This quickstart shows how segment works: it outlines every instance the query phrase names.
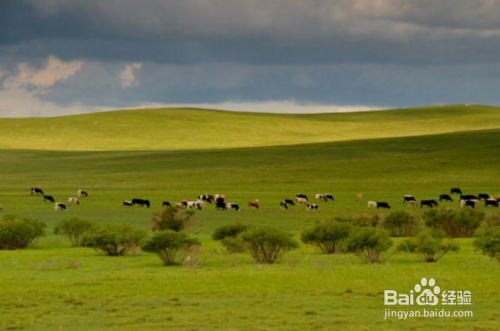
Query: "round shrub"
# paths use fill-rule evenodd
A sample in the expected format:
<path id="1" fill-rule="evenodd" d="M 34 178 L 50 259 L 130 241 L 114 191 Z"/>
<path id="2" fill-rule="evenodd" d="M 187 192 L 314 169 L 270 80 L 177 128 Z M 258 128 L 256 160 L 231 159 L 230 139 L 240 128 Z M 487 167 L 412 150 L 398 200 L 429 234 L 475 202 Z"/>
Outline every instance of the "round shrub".
<path id="1" fill-rule="evenodd" d="M 235 223 L 237 224 L 233 224 L 217 228 L 212 235 L 212 239 L 216 241 L 220 241 L 227 251 L 231 253 L 239 253 L 245 251 L 245 246 L 243 241 L 239 235 L 250 228 L 251 226 L 239 223 Z"/>
<path id="2" fill-rule="evenodd" d="M 219 241 L 224 239 L 228 237 L 232 237 L 233 238 L 237 236 L 241 233 L 246 230 L 251 226 L 239 223 L 235 223 L 237 224 L 233 224 L 220 227 L 215 229 L 214 233 L 212 235 L 212 239 L 216 241 Z"/>
<path id="3" fill-rule="evenodd" d="M 250 228 L 239 235 L 244 245 L 246 250 L 252 257 L 256 263 L 263 264 L 270 264 L 278 262 L 285 252 L 299 247 L 297 241 L 293 239 L 292 235 L 279 229 L 269 226 L 256 226 Z"/>
<path id="4" fill-rule="evenodd" d="M 93 229 L 96 225 L 95 223 L 85 219 L 81 219 L 75 216 L 66 219 L 58 222 L 54 230 L 54 234 L 64 236 L 70 242 L 73 247 L 81 246 L 81 240 L 84 233 Z"/>
<path id="5" fill-rule="evenodd" d="M 171 230 L 167 230 L 155 233 L 152 237 L 144 242 L 141 247 L 143 251 L 157 254 L 165 265 L 173 265 L 182 263 L 184 261 L 185 257 L 184 251 L 195 246 L 201 246 L 200 242 L 196 238 L 191 238 L 185 233 L 176 232 Z"/>
<path id="6" fill-rule="evenodd" d="M 458 251 L 460 247 L 458 243 L 446 238 L 445 232 L 442 230 L 438 230 L 426 229 L 420 233 L 414 238 L 408 239 L 400 243 L 398 250 L 419 254 L 423 259 L 424 262 L 438 262 L 443 256 L 449 252 L 454 252 Z"/>
<path id="7" fill-rule="evenodd" d="M 125 255 L 130 251 L 138 246 L 141 241 L 146 237 L 146 233 L 141 230 L 137 230 L 128 225 L 120 224 L 108 224 L 93 229 L 87 232 L 83 235 L 82 242 L 83 246 L 92 248 L 103 255 L 114 256 L 120 256 Z"/>
<path id="8" fill-rule="evenodd" d="M 193 211 L 172 207 L 168 207 L 158 212 L 154 213 L 151 217 L 149 222 L 151 227 L 153 231 L 157 231 L 172 230 L 178 232 L 183 230 L 189 227 L 193 224 L 193 217 L 194 213 Z"/>
<path id="9" fill-rule="evenodd" d="M 301 236 L 302 242 L 313 245 L 317 247 L 326 254 L 330 254 L 341 251 L 341 246 L 352 230 L 352 225 L 346 222 L 330 221 L 325 221 L 319 223 L 312 228 L 304 231 Z"/>
<path id="10" fill-rule="evenodd" d="M 0 249 L 10 250 L 27 248 L 34 244 L 40 237 L 44 235 L 44 229 L 46 224 L 33 218 L 14 215 L 5 215 L 0 220 Z"/>
<path id="11" fill-rule="evenodd" d="M 348 251 L 349 252 L 353 253 L 366 263 L 380 263 L 385 261 L 388 251 L 392 245 L 392 240 L 387 230 L 385 230 L 366 227 L 355 227 L 346 240 L 345 245 Z"/>
<path id="12" fill-rule="evenodd" d="M 433 210 L 426 211 L 423 216 L 426 226 L 444 230 L 449 237 L 472 237 L 476 229 L 478 228 L 485 217 L 484 212 L 473 210 L 475 209 L 463 209 L 457 212 L 457 211 L 449 209 L 443 209 L 437 210 L 431 209 Z"/>
<path id="13" fill-rule="evenodd" d="M 419 232 L 421 227 L 418 218 L 414 216 L 406 211 L 396 211 L 388 214 L 384 222 L 384 228 L 390 232 L 392 236 L 412 236 Z"/>
<path id="14" fill-rule="evenodd" d="M 484 229 L 478 230 L 474 237 L 476 237 L 473 244 L 476 249 L 481 250 L 483 254 L 491 257 L 496 259 L 500 264 L 500 227 L 495 227 L 490 229 Z"/>

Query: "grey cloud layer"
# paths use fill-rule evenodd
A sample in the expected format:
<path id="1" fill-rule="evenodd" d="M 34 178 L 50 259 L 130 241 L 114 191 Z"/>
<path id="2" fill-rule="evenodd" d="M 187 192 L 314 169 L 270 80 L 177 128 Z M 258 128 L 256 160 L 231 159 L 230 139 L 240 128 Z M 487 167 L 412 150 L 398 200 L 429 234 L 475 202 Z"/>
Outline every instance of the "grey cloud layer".
<path id="1" fill-rule="evenodd" d="M 118 108 L 150 103 L 186 103 L 263 102 L 289 100 L 304 104 L 364 105 L 386 107 L 393 107 L 447 103 L 473 103 L 500 104 L 500 96 L 494 88 L 500 84 L 500 0 L 0 0 L 0 96 L 21 108 L 22 95 L 31 97 L 30 110 L 42 104 L 44 112 L 53 105 L 74 110 L 107 107 Z M 7 90 L 6 82 L 19 74 L 19 63 L 24 62 L 33 71 L 46 72 L 47 60 L 54 57 L 64 65 L 73 62 L 83 64 L 77 72 L 63 80 L 59 80 L 41 93 L 33 94 L 29 82 L 15 95 Z"/>
<path id="2" fill-rule="evenodd" d="M 284 63 L 392 62 L 414 64 L 449 62 L 495 61 L 500 50 L 500 0 L 325 0 L 166 0 L 1 0 L 0 18 L 9 28 L 0 30 L 0 40 L 4 49 L 21 56 L 34 51 L 44 55 L 54 52 L 65 58 L 79 57 L 132 60 L 147 60 L 166 63 L 190 63 L 228 61 L 244 63 Z"/>

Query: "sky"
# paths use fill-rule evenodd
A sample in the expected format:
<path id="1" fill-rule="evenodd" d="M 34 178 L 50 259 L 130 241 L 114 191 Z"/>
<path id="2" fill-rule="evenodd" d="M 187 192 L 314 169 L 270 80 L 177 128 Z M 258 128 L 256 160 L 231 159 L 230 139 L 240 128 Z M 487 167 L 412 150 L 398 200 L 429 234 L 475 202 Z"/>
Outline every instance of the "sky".
<path id="1" fill-rule="evenodd" d="M 292 113 L 354 111 L 447 104 L 500 104 L 500 0 L 174 0 L 0 0 L 0 117 L 29 117 L 66 115 L 129 108 L 146 108 L 186 106 L 246 111 Z"/>

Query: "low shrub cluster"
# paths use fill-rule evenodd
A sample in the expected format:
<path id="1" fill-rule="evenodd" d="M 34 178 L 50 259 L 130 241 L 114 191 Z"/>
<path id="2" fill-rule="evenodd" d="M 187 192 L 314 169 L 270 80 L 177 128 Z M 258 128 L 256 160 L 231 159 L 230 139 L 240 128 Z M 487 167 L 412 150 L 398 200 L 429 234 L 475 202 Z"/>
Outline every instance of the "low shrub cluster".
<path id="1" fill-rule="evenodd" d="M 316 247 L 324 254 L 345 253 L 352 253 L 366 263 L 383 263 L 394 249 L 391 236 L 414 236 L 400 241 L 395 250 L 421 255 L 424 262 L 436 262 L 449 252 L 459 251 L 459 244 L 450 238 L 475 236 L 474 247 L 484 254 L 496 259 L 500 264 L 500 219 L 498 215 L 493 215 L 486 218 L 483 212 L 470 209 L 465 209 L 458 211 L 447 209 L 432 209 L 423 213 L 423 220 L 427 228 L 421 230 L 423 225 L 417 217 L 405 211 L 391 212 L 382 222 L 378 216 L 362 216 L 351 219 L 338 217 L 332 220 L 319 222 L 313 227 L 302 232 L 301 241 Z M 182 231 L 193 224 L 193 212 L 175 208 L 167 208 L 152 215 L 149 222 L 154 234 L 148 240 L 146 232 L 124 224 L 114 224 L 100 225 L 90 221 L 73 217 L 61 221 L 56 225 L 54 233 L 66 237 L 72 246 L 80 246 L 91 247 L 101 254 L 112 256 L 123 256 L 140 246 L 143 251 L 157 254 L 165 265 L 178 265 L 185 261 L 189 252 L 197 251 L 201 244 L 198 239 L 192 238 Z M 230 253 L 243 252 L 248 253 L 256 264 L 267 264 L 278 263 L 285 252 L 298 248 L 298 243 L 289 232 L 270 226 L 256 226 L 237 223 L 217 228 L 212 235 L 212 239 L 220 242 Z M 19 249 L 29 247 L 35 243 L 37 239 L 44 235 L 45 224 L 32 218 L 13 215 L 5 215 L 0 220 L 0 249 Z"/>
<path id="2" fill-rule="evenodd" d="M 276 228 L 269 226 L 250 226 L 238 223 L 217 228 L 211 238 L 217 241 L 221 241 L 222 245 L 230 252 L 246 252 L 251 255 L 255 263 L 262 264 L 268 264 L 277 263 L 285 252 L 297 248 L 298 244 L 291 234 Z"/>
<path id="3" fill-rule="evenodd" d="M 83 246 L 92 248 L 103 255 L 114 256 L 122 256 L 139 246 L 140 242 L 146 237 L 146 233 L 144 231 L 135 229 L 128 225 L 124 224 L 108 224 L 93 228 L 92 230 L 88 231 L 83 235 L 82 242 Z"/>
<path id="4" fill-rule="evenodd" d="M 392 240 L 387 230 L 364 227 L 356 227 L 354 229 L 346 240 L 345 244 L 347 251 L 353 253 L 366 263 L 380 263 L 385 261 L 388 256 L 388 252 L 392 245 Z"/>
<path id="5" fill-rule="evenodd" d="M 389 233 L 385 230 L 372 227 L 358 226 L 353 225 L 346 219 L 339 221 L 338 220 L 319 222 L 315 227 L 303 231 L 301 238 L 304 243 L 313 245 L 317 247 L 324 253 L 328 254 L 345 252 L 346 253 L 352 253 L 357 256 L 366 263 L 379 263 L 385 261 L 392 243 Z"/>
<path id="6" fill-rule="evenodd" d="M 315 226 L 302 232 L 301 238 L 302 242 L 316 246 L 325 254 L 330 254 L 342 251 L 344 242 L 351 232 L 353 227 L 349 222 L 329 221 L 324 221 L 319 223 Z"/>
<path id="7" fill-rule="evenodd" d="M 413 215 L 406 211 L 402 210 L 389 213 L 385 219 L 383 223 L 383 227 L 389 231 L 392 236 L 414 236 L 420 231 L 422 226 L 417 216 Z"/>
<path id="8" fill-rule="evenodd" d="M 422 258 L 424 262 L 438 262 L 443 256 L 449 252 L 454 252 L 458 251 L 460 247 L 457 243 L 450 239 L 446 238 L 446 234 L 443 230 L 435 229 L 426 229 L 413 238 L 407 239 L 399 244 L 398 249 L 402 251 L 419 254 Z"/>
<path id="9" fill-rule="evenodd" d="M 491 257 L 495 259 L 500 263 L 500 227 L 496 227 L 488 229 L 482 229 L 476 233 L 475 238 L 473 244 L 476 249 L 482 251 L 483 254 Z"/>
<path id="10" fill-rule="evenodd" d="M 193 225 L 194 221 L 193 217 L 194 213 L 193 211 L 172 207 L 168 207 L 158 212 L 154 213 L 151 217 L 149 221 L 152 231 L 158 231 L 171 230 L 177 232 L 183 231 Z"/>
<path id="11" fill-rule="evenodd" d="M 244 243 L 242 239 L 239 235 L 243 232 L 249 229 L 250 226 L 239 223 L 234 224 L 220 227 L 215 230 L 211 238 L 216 241 L 220 241 L 229 253 L 240 253 L 245 251 Z"/>
<path id="12" fill-rule="evenodd" d="M 426 226 L 436 229 L 443 229 L 447 235 L 451 237 L 472 237 L 477 229 L 485 218 L 484 212 L 471 209 L 463 209 L 459 211 L 448 209 L 432 209 L 425 212 L 423 216 Z"/>
<path id="13" fill-rule="evenodd" d="M 74 216 L 67 219 L 60 221 L 56 226 L 54 230 L 54 234 L 64 236 L 70 243 L 73 247 L 77 247 L 81 246 L 82 236 L 87 232 L 93 229 L 97 226 L 96 223 L 90 221 L 85 219 L 80 219 Z"/>
<path id="14" fill-rule="evenodd" d="M 44 235 L 44 231 L 46 224 L 33 218 L 14 215 L 5 215 L 0 220 L 0 249 L 8 250 L 23 249 L 32 246 L 40 237 Z"/>
<path id="15" fill-rule="evenodd" d="M 157 233 L 142 243 L 141 247 L 143 251 L 157 254 L 165 265 L 172 265 L 181 264 L 185 259 L 186 253 L 185 255 L 186 250 L 196 246 L 201 246 L 200 242 L 196 239 L 190 238 L 187 234 L 170 230 L 165 230 Z"/>

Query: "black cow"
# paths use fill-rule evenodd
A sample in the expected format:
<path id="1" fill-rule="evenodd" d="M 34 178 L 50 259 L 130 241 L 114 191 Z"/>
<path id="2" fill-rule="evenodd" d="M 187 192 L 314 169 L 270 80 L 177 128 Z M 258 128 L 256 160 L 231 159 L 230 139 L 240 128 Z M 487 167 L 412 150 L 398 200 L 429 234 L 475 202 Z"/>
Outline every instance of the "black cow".
<path id="1" fill-rule="evenodd" d="M 296 198 L 303 198 L 307 200 L 308 200 L 307 195 L 303 194 L 298 194 L 297 193 Z"/>
<path id="2" fill-rule="evenodd" d="M 162 203 L 162 207 L 171 207 L 171 206 L 170 202 L 166 201 L 163 201 Z"/>
<path id="3" fill-rule="evenodd" d="M 453 202 L 453 200 L 450 196 L 446 194 L 443 194 L 439 196 L 439 200 L 440 202 L 444 200 L 446 201 L 450 201 Z"/>
<path id="4" fill-rule="evenodd" d="M 462 192 L 460 188 L 451 188 L 450 193 L 451 194 L 462 194 Z"/>
<path id="5" fill-rule="evenodd" d="M 51 201 L 49 202 L 55 203 L 55 201 L 53 197 L 52 196 L 44 195 L 43 201 L 45 202 L 46 201 Z"/>
<path id="6" fill-rule="evenodd" d="M 284 202 L 285 204 L 295 206 L 295 204 L 293 200 L 289 199 L 285 199 Z"/>
<path id="7" fill-rule="evenodd" d="M 285 210 L 289 208 L 288 207 L 286 201 L 282 201 L 281 203 L 280 201 L 280 208 Z"/>
<path id="8" fill-rule="evenodd" d="M 61 210 L 62 211 L 66 211 L 67 209 L 65 204 L 61 203 L 55 203 L 55 211 Z"/>
<path id="9" fill-rule="evenodd" d="M 314 204 L 308 204 L 307 206 L 307 210 L 317 210 L 319 208 L 318 205 Z"/>
<path id="10" fill-rule="evenodd" d="M 219 203 L 224 203 L 225 205 L 225 199 L 222 197 L 220 197 L 216 199 L 216 204 Z"/>
<path id="11" fill-rule="evenodd" d="M 490 198 L 490 195 L 489 194 L 482 193 L 478 194 L 478 196 L 479 200 L 483 199 L 486 200 Z"/>
<path id="12" fill-rule="evenodd" d="M 235 203 L 228 203 L 227 206 L 227 208 L 236 210 L 237 211 L 241 210 L 240 209 L 239 205 Z"/>
<path id="13" fill-rule="evenodd" d="M 334 197 L 333 196 L 329 194 L 325 194 L 324 196 L 324 200 L 327 201 L 329 200 L 334 201 Z"/>
<path id="14" fill-rule="evenodd" d="M 470 200 L 466 200 L 465 203 L 465 207 L 468 207 L 475 208 L 476 204 L 475 202 Z"/>
<path id="15" fill-rule="evenodd" d="M 480 199 L 476 196 L 472 195 L 461 195 L 460 198 L 462 200 L 468 201 L 469 200 L 478 200 Z"/>
<path id="16" fill-rule="evenodd" d="M 421 200 L 421 202 L 420 207 L 422 208 L 424 206 L 429 206 L 427 207 L 433 208 L 434 206 L 438 206 L 438 202 L 435 200 Z"/>
<path id="17" fill-rule="evenodd" d="M 149 200 L 141 199 L 132 199 L 131 204 L 133 205 L 131 206 L 138 205 L 142 207 L 147 206 L 145 207 L 150 208 L 150 202 Z"/>
<path id="18" fill-rule="evenodd" d="M 498 201 L 497 201 L 494 199 L 486 199 L 485 202 L 485 206 L 491 206 L 498 207 L 499 205 Z"/>
<path id="19" fill-rule="evenodd" d="M 415 201 L 416 203 L 416 200 L 414 196 L 410 195 L 405 195 L 403 198 L 403 202 L 406 203 L 410 202 L 411 201 Z"/>
<path id="20" fill-rule="evenodd" d="M 379 202 L 375 203 L 377 204 L 377 209 L 380 208 L 390 209 L 391 208 L 389 204 L 386 202 Z"/>
<path id="21" fill-rule="evenodd" d="M 225 203 L 223 198 L 218 198 L 215 205 L 216 210 L 227 210 L 227 206 L 226 203 Z M 222 199 L 222 201 L 218 200 L 221 199 Z"/>
<path id="22" fill-rule="evenodd" d="M 31 188 L 31 195 L 44 195 L 43 190 L 39 188 Z"/>

